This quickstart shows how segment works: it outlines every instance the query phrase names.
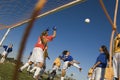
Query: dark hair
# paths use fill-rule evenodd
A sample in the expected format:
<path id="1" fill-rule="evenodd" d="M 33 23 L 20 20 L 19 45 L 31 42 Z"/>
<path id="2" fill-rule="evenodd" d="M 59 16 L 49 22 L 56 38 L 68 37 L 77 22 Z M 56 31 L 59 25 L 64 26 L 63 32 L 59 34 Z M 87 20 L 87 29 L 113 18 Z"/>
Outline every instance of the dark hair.
<path id="1" fill-rule="evenodd" d="M 47 31 L 43 31 L 40 36 L 40 37 L 42 44 L 47 45 L 47 42 L 44 40 L 43 35 L 44 37 L 47 33 Z"/>
<path id="2" fill-rule="evenodd" d="M 45 30 L 45 32 L 44 30 L 41 34 L 41 36 L 44 36 L 49 32 Z"/>
<path id="3" fill-rule="evenodd" d="M 61 53 L 64 55 L 67 55 L 65 54 L 70 51 L 65 50 Z"/>
<path id="4" fill-rule="evenodd" d="M 106 56 L 106 57 L 108 60 L 109 62 L 109 53 L 106 46 L 104 45 L 101 46 L 101 47 Z"/>

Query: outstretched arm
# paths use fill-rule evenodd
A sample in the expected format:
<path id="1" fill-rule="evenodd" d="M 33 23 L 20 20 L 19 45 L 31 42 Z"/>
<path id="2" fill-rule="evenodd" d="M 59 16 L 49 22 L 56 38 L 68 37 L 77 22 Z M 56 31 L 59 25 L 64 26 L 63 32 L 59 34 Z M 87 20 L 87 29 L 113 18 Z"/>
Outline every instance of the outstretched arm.
<path id="1" fill-rule="evenodd" d="M 53 35 L 52 35 L 54 39 L 56 36 L 56 27 L 53 27 Z"/>

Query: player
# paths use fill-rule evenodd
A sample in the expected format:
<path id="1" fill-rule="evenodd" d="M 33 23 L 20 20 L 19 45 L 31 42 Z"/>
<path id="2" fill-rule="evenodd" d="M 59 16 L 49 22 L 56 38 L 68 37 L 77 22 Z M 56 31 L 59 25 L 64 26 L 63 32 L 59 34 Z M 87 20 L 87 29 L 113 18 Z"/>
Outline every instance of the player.
<path id="1" fill-rule="evenodd" d="M 96 62 L 91 69 L 93 69 L 92 79 L 90 80 L 104 80 L 105 71 L 106 65 L 107 67 L 107 63 L 109 60 L 109 53 L 106 46 L 104 45 L 102 45 L 99 50 L 100 52 L 99 56 L 97 57 Z"/>
<path id="2" fill-rule="evenodd" d="M 66 50 L 62 52 L 64 53 L 63 54 L 62 59 L 64 62 L 62 71 L 61 80 L 64 80 L 64 76 L 66 75 L 66 69 L 67 71 L 68 67 L 73 66 L 79 69 L 80 72 L 82 69 L 78 64 L 81 64 L 75 60 L 74 60 L 72 56 L 70 56 L 70 52 Z"/>
<path id="3" fill-rule="evenodd" d="M 114 49 L 113 60 L 113 64 L 114 74 L 114 78 L 115 80 L 119 80 L 120 72 L 119 71 L 120 67 L 119 69 L 120 65 L 119 67 L 120 63 L 120 33 L 115 37 L 114 44 Z"/>
<path id="4" fill-rule="evenodd" d="M 60 68 L 61 64 L 61 56 L 60 56 L 58 57 L 57 57 L 53 63 L 52 70 L 50 74 L 47 79 L 47 80 L 51 80 L 52 79 L 53 80 L 56 74 L 56 71 Z"/>
<path id="5" fill-rule="evenodd" d="M 26 67 L 28 72 L 29 72 L 31 68 L 33 63 L 30 61 L 30 58 L 32 54 L 32 52 L 30 52 L 30 54 L 28 58 L 28 62 L 26 63 L 21 67 L 20 67 L 19 71 L 22 72 Z M 27 69 L 27 67 L 28 67 L 28 68 Z"/>
<path id="6" fill-rule="evenodd" d="M 11 45 L 6 46 L 8 45 L 2 45 L 4 46 L 0 45 L 4 48 L 4 50 L 1 55 L 2 57 L 0 61 L 0 63 L 4 63 L 4 62 L 10 52 L 11 53 L 13 50 L 13 44 L 9 44 Z"/>
<path id="7" fill-rule="evenodd" d="M 56 27 L 54 27 L 53 30 L 53 34 L 50 36 L 48 36 L 48 30 L 46 30 L 43 32 L 42 33 L 38 39 L 37 43 L 36 43 L 34 48 L 33 51 L 32 55 L 31 56 L 30 61 L 31 61 L 37 64 L 37 68 L 34 74 L 33 78 L 36 78 L 34 79 L 38 80 L 39 76 L 39 74 L 42 68 L 43 68 L 44 62 L 44 50 L 46 47 L 48 42 L 52 41 L 56 36 Z"/>

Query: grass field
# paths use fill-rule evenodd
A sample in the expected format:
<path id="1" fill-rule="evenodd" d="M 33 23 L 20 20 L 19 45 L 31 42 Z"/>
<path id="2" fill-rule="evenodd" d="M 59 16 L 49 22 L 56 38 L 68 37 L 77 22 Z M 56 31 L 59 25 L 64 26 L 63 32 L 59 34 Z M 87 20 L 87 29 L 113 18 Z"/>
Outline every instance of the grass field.
<path id="1" fill-rule="evenodd" d="M 14 68 L 14 64 L 10 63 L 3 63 L 5 64 L 0 64 L 0 80 L 12 80 Z M 19 80 L 34 80 L 31 75 L 30 77 L 25 70 L 23 73 L 19 73 Z"/>
<path id="2" fill-rule="evenodd" d="M 0 80 L 12 80 L 14 68 L 15 64 L 10 62 L 5 62 L 4 64 L 0 64 Z M 32 77 L 32 75 L 29 75 L 25 69 L 22 73 L 20 71 L 19 74 L 19 79 L 17 80 L 34 80 Z M 47 80 L 46 77 L 47 79 L 47 74 L 43 74 L 43 79 L 41 80 Z M 54 80 L 60 80 L 60 77 L 56 76 Z"/>
<path id="3" fill-rule="evenodd" d="M 15 64 L 11 62 L 5 62 L 4 64 L 0 64 L 0 80 L 12 80 L 14 68 L 15 66 Z M 36 80 L 32 78 L 32 74 L 30 75 L 28 74 L 26 70 L 25 69 L 22 73 L 20 72 L 19 71 L 19 76 L 18 80 Z M 41 76 L 43 76 L 43 79 L 41 80 L 47 80 L 48 75 L 46 74 L 48 73 L 45 73 Z M 53 79 L 56 80 L 60 80 L 60 74 L 56 75 L 57 76 Z M 72 79 L 68 78 L 70 79 L 64 79 L 67 80 L 74 80 L 76 79 Z"/>

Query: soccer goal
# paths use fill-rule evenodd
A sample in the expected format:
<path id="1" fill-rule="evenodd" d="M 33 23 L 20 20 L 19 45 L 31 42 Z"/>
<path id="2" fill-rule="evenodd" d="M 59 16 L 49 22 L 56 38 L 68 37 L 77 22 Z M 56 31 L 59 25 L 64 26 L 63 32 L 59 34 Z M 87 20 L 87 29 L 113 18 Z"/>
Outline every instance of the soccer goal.
<path id="1" fill-rule="evenodd" d="M 18 78 L 18 74 L 17 71 L 19 67 L 20 63 L 19 65 L 21 59 L 24 48 L 26 41 L 27 38 L 30 32 L 31 26 L 32 28 L 33 23 L 35 20 L 53 13 L 61 10 L 75 5 L 85 1 L 86 0 L 0 0 L 0 30 L 7 29 L 7 30 L 0 42 L 0 44 L 1 46 L 3 42 L 6 38 L 8 34 L 13 28 L 20 27 L 22 25 L 27 23 L 28 25 L 25 31 L 23 38 L 21 42 L 22 44 L 20 46 L 19 53 L 17 58 L 17 62 L 14 74 L 14 76 L 13 80 L 16 80 Z"/>
<path id="2" fill-rule="evenodd" d="M 0 3 L 1 6 L 0 7 L 0 30 L 8 28 L 8 29 L 3 37 L 0 42 L 0 46 L 1 45 L 11 29 L 15 28 L 27 23 L 31 20 L 30 17 L 32 14 L 32 10 L 33 12 L 34 7 L 38 0 L 1 0 Z M 42 10 L 36 18 L 36 19 L 39 18 L 46 16 L 53 13 L 61 10 L 72 6 L 80 3 L 86 1 L 84 0 L 48 0 L 46 4 Z"/>

